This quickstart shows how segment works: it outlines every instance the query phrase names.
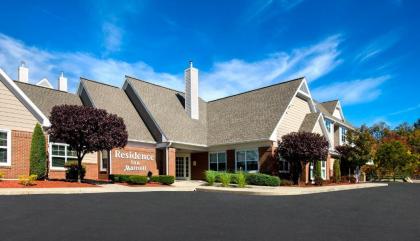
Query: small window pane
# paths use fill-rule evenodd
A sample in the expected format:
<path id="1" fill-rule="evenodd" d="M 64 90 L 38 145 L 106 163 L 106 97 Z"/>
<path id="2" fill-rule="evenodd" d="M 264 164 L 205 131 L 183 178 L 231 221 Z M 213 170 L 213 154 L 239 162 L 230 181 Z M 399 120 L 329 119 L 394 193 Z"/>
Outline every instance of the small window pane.
<path id="1" fill-rule="evenodd" d="M 256 161 L 248 161 L 247 164 L 247 169 L 248 173 L 250 171 L 257 171 L 258 169 L 258 162 Z"/>
<path id="2" fill-rule="evenodd" d="M 217 163 L 217 154 L 215 153 L 211 153 L 210 156 L 210 163 Z"/>
<path id="3" fill-rule="evenodd" d="M 217 171 L 217 163 L 210 163 L 210 170 Z"/>
<path id="4" fill-rule="evenodd" d="M 218 161 L 219 163 L 224 162 L 226 162 L 226 154 L 224 152 L 220 152 L 219 154 L 218 152 Z"/>
<path id="5" fill-rule="evenodd" d="M 245 162 L 237 162 L 237 168 L 236 166 L 237 170 L 238 171 L 245 171 L 246 170 L 245 167 Z"/>
<path id="6" fill-rule="evenodd" d="M 0 132 L 0 146 L 6 147 L 7 145 L 7 132 Z"/>
<path id="7" fill-rule="evenodd" d="M 219 162 L 218 167 L 218 171 L 226 171 L 226 163 L 224 162 Z"/>
<path id="8" fill-rule="evenodd" d="M 238 151 L 237 154 L 237 162 L 244 162 L 245 160 L 245 151 Z"/>
<path id="9" fill-rule="evenodd" d="M 257 161 L 258 159 L 257 160 L 257 155 L 258 155 L 256 151 L 247 151 L 246 154 L 246 158 L 248 162 L 251 161 Z"/>
<path id="10" fill-rule="evenodd" d="M 67 156 L 76 157 L 77 155 L 76 151 L 72 150 L 69 146 L 67 149 Z"/>
<path id="11" fill-rule="evenodd" d="M 52 157 L 52 166 L 55 167 L 64 167 L 65 162 L 65 158 L 63 157 Z"/>
<path id="12" fill-rule="evenodd" d="M 5 148 L 0 148 L 0 163 L 7 163 L 7 149 Z"/>

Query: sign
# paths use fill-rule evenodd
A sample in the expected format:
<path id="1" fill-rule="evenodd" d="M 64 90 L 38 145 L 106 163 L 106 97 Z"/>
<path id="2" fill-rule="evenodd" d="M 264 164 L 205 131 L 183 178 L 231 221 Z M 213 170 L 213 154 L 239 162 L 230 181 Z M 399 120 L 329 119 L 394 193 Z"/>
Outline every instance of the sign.
<path id="1" fill-rule="evenodd" d="M 130 152 L 132 151 L 126 152 L 124 152 L 119 150 L 115 150 L 115 156 L 116 158 L 127 159 L 144 160 L 148 160 L 153 161 L 153 156 L 148 154 L 144 154 L 136 152 Z"/>

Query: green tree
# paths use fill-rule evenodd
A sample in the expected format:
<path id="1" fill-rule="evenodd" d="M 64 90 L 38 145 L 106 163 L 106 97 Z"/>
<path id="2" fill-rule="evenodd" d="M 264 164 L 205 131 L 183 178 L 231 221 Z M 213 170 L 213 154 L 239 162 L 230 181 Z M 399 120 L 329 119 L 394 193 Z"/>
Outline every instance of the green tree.
<path id="1" fill-rule="evenodd" d="M 42 128 L 38 122 L 35 126 L 32 136 L 31 148 L 30 153 L 30 174 L 37 175 L 37 178 L 40 179 L 44 178 L 47 176 L 47 172 L 46 149 L 46 142 L 44 134 Z"/>
<path id="2" fill-rule="evenodd" d="M 341 179 L 340 161 L 339 159 L 338 159 L 334 161 L 333 168 L 333 178 L 335 182 L 339 182 Z"/>
<path id="3" fill-rule="evenodd" d="M 391 140 L 391 141 L 383 143 L 380 145 L 377 151 L 375 160 L 378 167 L 384 173 L 391 174 L 395 182 L 396 176 L 401 174 L 410 175 L 406 172 L 412 172 L 413 170 L 409 171 L 412 166 L 413 157 L 411 155 L 407 147 L 399 141 L 395 140 Z"/>
<path id="4" fill-rule="evenodd" d="M 322 178 L 321 161 L 316 161 L 315 164 L 314 176 L 315 184 L 318 185 L 322 185 L 323 180 Z"/>

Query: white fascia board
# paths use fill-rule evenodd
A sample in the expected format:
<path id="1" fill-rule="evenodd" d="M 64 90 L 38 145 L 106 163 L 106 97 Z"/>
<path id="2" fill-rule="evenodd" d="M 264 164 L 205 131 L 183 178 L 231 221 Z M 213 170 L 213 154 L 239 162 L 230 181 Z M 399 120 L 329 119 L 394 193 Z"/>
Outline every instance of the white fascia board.
<path id="1" fill-rule="evenodd" d="M 285 114 L 290 107 L 291 104 L 294 98 L 300 90 L 301 87 L 303 83 L 306 83 L 306 79 L 304 77 L 303 79 L 300 85 L 299 85 L 287 106 L 285 111 L 282 114 L 278 122 L 269 138 L 270 141 L 277 142 L 277 131 L 281 123 L 284 118 Z M 308 91 L 309 93 L 309 90 Z"/>
<path id="2" fill-rule="evenodd" d="M 341 104 L 339 100 L 337 100 L 337 102 L 336 109 L 338 105 L 340 113 L 340 114 L 342 118 L 343 122 L 345 119 L 344 114 L 343 113 Z"/>
<path id="3" fill-rule="evenodd" d="M 51 125 L 50 121 L 49 120 L 42 112 L 27 96 L 1 68 L 0 69 L 0 81 L 9 88 L 10 91 L 20 100 L 21 100 L 28 109 L 44 127 L 50 127 Z"/>

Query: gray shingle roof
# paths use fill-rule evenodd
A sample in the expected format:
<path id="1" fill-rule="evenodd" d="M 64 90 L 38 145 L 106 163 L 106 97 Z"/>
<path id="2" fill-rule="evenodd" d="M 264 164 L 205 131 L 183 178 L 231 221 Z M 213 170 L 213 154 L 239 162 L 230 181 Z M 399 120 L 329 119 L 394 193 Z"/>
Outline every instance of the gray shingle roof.
<path id="1" fill-rule="evenodd" d="M 320 105 L 330 114 L 332 115 L 338 103 L 338 100 L 331 100 L 333 101 L 328 101 L 320 103 L 318 104 Z"/>
<path id="2" fill-rule="evenodd" d="M 306 115 L 300 127 L 299 131 L 308 132 L 312 132 L 318 119 L 321 114 L 322 113 L 316 112 L 318 113 L 310 113 L 306 114 Z"/>
<path id="3" fill-rule="evenodd" d="M 129 99 L 123 90 L 117 87 L 112 86 L 97 82 L 81 78 L 82 85 L 88 93 L 94 104 L 96 108 L 104 109 L 111 113 L 115 114 L 123 118 L 128 132 L 128 136 L 129 140 L 136 140 L 148 142 L 155 142 L 155 141 L 145 124 Z"/>
<path id="4" fill-rule="evenodd" d="M 297 79 L 258 89 L 232 96 L 208 102 L 208 145 L 216 145 L 233 143 L 260 140 L 268 140 L 297 90 L 304 78 Z"/>
<path id="5" fill-rule="evenodd" d="M 45 116 L 49 117 L 52 109 L 55 105 L 61 105 L 65 104 L 72 105 L 83 105 L 78 95 L 71 93 L 36 85 L 15 81 L 18 86 L 42 112 Z"/>
<path id="6" fill-rule="evenodd" d="M 346 120 L 341 120 L 333 115 L 334 110 L 337 104 L 338 100 L 334 100 L 332 101 L 324 102 L 320 103 L 315 101 L 314 102 L 318 110 L 326 117 L 339 123 L 346 125 L 351 128 L 355 128 L 353 125 Z"/>
<path id="7" fill-rule="evenodd" d="M 207 145 L 207 103 L 200 98 L 199 101 L 199 120 L 191 119 L 187 114 L 184 108 L 184 93 L 178 91 L 126 76 L 126 80 L 135 90 L 169 141 L 203 145 Z"/>

